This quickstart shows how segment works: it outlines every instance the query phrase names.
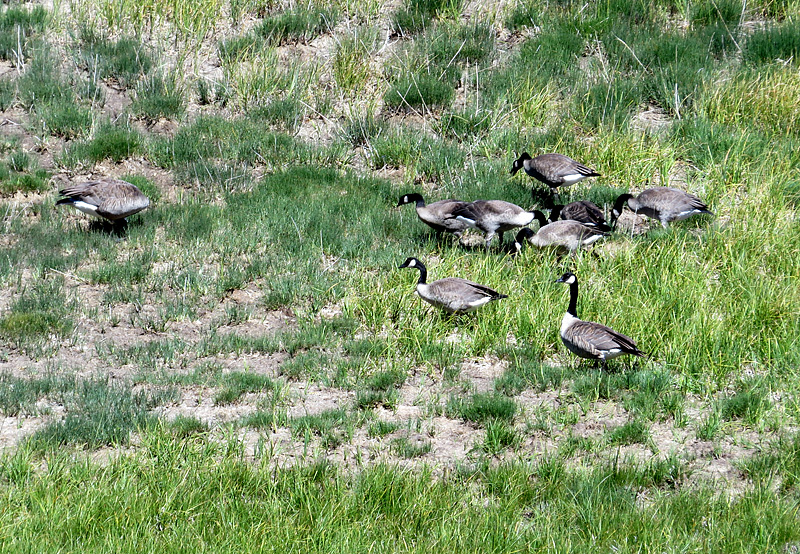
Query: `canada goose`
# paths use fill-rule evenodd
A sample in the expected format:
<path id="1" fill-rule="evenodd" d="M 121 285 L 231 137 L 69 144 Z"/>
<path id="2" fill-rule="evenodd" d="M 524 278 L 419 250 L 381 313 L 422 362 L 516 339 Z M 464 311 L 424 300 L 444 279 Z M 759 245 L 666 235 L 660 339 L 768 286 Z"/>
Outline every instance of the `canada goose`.
<path id="1" fill-rule="evenodd" d="M 567 310 L 563 317 L 560 332 L 561 339 L 568 350 L 582 358 L 600 360 L 605 367 L 606 361 L 624 354 L 628 354 L 641 357 L 645 354 L 638 349 L 634 341 L 628 337 L 615 331 L 607 326 L 594 322 L 583 321 L 577 318 L 578 278 L 572 273 L 566 272 L 556 281 L 570 285 L 570 302 Z"/>
<path id="2" fill-rule="evenodd" d="M 535 216 L 533 212 L 529 212 L 517 205 L 500 200 L 478 200 L 464 206 L 453 212 L 453 217 L 463 222 L 469 227 L 479 229 L 485 233 L 485 239 L 487 249 L 494 235 L 499 234 L 499 241 L 502 245 L 504 232 L 519 227 L 525 226 L 532 222 Z"/>
<path id="3" fill-rule="evenodd" d="M 468 203 L 452 199 L 443 200 L 431 203 L 426 205 L 421 194 L 414 193 L 401 196 L 396 207 L 415 202 L 418 218 L 432 228 L 438 235 L 445 231 L 451 232 L 458 237 L 469 227 L 464 222 L 451 217 L 454 211 L 466 205 Z"/>
<path id="4" fill-rule="evenodd" d="M 540 227 L 536 234 L 529 238 L 528 242 L 535 246 L 542 247 L 555 247 L 566 249 L 571 255 L 582 246 L 587 246 L 607 236 L 607 233 L 596 228 L 589 227 L 577 221 L 569 220 L 560 220 L 548 223 L 542 212 L 535 209 L 534 213 Z"/>
<path id="5" fill-rule="evenodd" d="M 520 253 L 523 246 L 526 242 L 530 242 L 535 233 L 529 227 L 523 227 L 517 234 L 513 243 L 510 243 L 504 250 L 510 257 L 514 258 Z"/>
<path id="6" fill-rule="evenodd" d="M 626 202 L 629 208 L 636 213 L 640 213 L 650 218 L 659 220 L 664 228 L 668 228 L 670 222 L 685 219 L 696 214 L 713 214 L 702 200 L 696 196 L 671 187 L 653 187 L 643 191 L 636 196 L 628 193 L 622 194 L 616 199 L 612 212 L 612 226 L 616 226 L 616 222 L 621 214 Z"/>
<path id="7" fill-rule="evenodd" d="M 150 201 L 136 186 L 125 181 L 114 179 L 106 179 L 76 184 L 70 184 L 59 190 L 59 194 L 65 197 L 57 200 L 56 205 L 69 204 L 81 211 L 94 217 L 116 223 L 120 222 L 125 223 L 127 217 L 145 209 L 149 206 Z"/>
<path id="8" fill-rule="evenodd" d="M 606 222 L 603 211 L 595 204 L 590 201 L 583 200 L 570 203 L 566 205 L 555 205 L 551 206 L 550 219 L 551 223 L 560 219 L 577 221 L 589 227 L 592 227 L 605 232 L 613 230 Z"/>
<path id="9" fill-rule="evenodd" d="M 442 309 L 449 314 L 464 313 L 474 310 L 491 301 L 508 297 L 499 293 L 488 287 L 464 279 L 453 277 L 444 278 L 427 284 L 427 270 L 424 264 L 416 258 L 410 256 L 399 268 L 409 267 L 418 269 L 421 273 L 415 290 L 420 297 L 432 305 Z"/>
<path id="10" fill-rule="evenodd" d="M 550 189 L 552 194 L 556 194 L 558 187 L 571 185 L 589 177 L 600 176 L 600 174 L 578 162 L 564 155 L 556 153 L 543 154 L 533 158 L 525 151 L 513 164 L 511 171 L 512 176 L 522 168 L 530 176 L 546 184 Z"/>

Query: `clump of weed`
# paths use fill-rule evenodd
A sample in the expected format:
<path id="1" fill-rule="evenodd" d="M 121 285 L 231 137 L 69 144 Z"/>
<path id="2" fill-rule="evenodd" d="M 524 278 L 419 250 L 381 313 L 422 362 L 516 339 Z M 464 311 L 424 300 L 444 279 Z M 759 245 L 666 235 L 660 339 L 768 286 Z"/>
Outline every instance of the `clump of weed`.
<path id="1" fill-rule="evenodd" d="M 789 21 L 778 25 L 774 25 L 762 30 L 755 31 L 747 40 L 743 49 L 743 59 L 747 62 L 754 65 L 775 62 L 779 60 L 797 60 L 800 55 L 800 22 L 794 21 Z"/>
<path id="2" fill-rule="evenodd" d="M 11 107 L 16 99 L 16 83 L 10 79 L 0 79 L 0 111 L 5 111 Z"/>
<path id="3" fill-rule="evenodd" d="M 107 159 L 118 162 L 131 156 L 141 153 L 144 143 L 143 139 L 139 132 L 128 125 L 124 124 L 117 125 L 107 122 L 98 126 L 90 139 L 68 145 L 58 159 L 59 163 L 68 167 L 73 167 L 86 162 L 95 163 Z"/>
<path id="4" fill-rule="evenodd" d="M 494 32 L 489 25 L 479 22 L 468 25 L 451 25 L 443 24 L 437 25 L 428 31 L 423 39 L 416 42 L 416 47 L 422 51 L 422 55 L 433 65 L 444 68 L 454 64 L 474 66 L 483 62 L 490 58 L 494 50 Z"/>
<path id="5" fill-rule="evenodd" d="M 767 394 L 767 390 L 758 382 L 744 384 L 741 390 L 721 400 L 719 404 L 720 414 L 724 420 L 729 420 L 735 418 L 743 419 L 747 424 L 754 424 L 758 422 L 762 416 L 770 408 L 770 403 Z"/>
<path id="6" fill-rule="evenodd" d="M 63 290 L 63 279 L 53 278 L 46 281 L 37 281 L 29 288 L 24 289 L 16 300 L 12 302 L 9 310 L 0 319 L 0 336 L 19 348 L 27 349 L 48 340 L 52 337 L 61 338 L 69 336 L 74 328 L 74 322 L 69 315 L 74 304 L 65 298 Z"/>
<path id="7" fill-rule="evenodd" d="M 382 405 L 386 406 L 390 408 L 396 405 L 397 399 L 397 389 L 402 385 L 406 378 L 405 373 L 395 370 L 377 372 L 369 377 L 364 384 L 364 389 L 358 392 L 356 398 L 356 407 L 360 409 Z"/>
<path id="8" fill-rule="evenodd" d="M 67 393 L 64 401 L 67 407 L 67 413 L 63 420 L 50 423 L 37 431 L 28 439 L 28 443 L 34 450 L 43 451 L 55 449 L 63 445 L 83 446 L 91 449 L 106 446 L 128 444 L 131 433 L 153 423 L 156 419 L 148 413 L 150 409 L 161 404 L 174 400 L 176 391 L 172 390 L 159 393 L 149 393 L 145 391 L 134 393 L 127 387 L 109 384 L 103 381 L 82 381 L 77 384 L 72 394 Z"/>
<path id="9" fill-rule="evenodd" d="M 68 379 L 61 379 L 49 374 L 39 377 L 23 378 L 14 376 L 10 373 L 4 372 L 0 374 L 0 413 L 6 416 L 16 416 L 20 414 L 27 414 L 36 415 L 38 411 L 36 405 L 39 400 L 52 393 L 61 392 L 72 386 Z"/>
<path id="10" fill-rule="evenodd" d="M 335 51 L 333 61 L 333 74 L 337 84 L 342 89 L 348 91 L 358 90 L 366 84 L 371 74 L 368 61 L 369 57 L 375 48 L 378 38 L 377 27 L 357 27 L 349 34 L 340 38 Z"/>
<path id="11" fill-rule="evenodd" d="M 24 63 L 26 58 L 30 55 L 30 48 L 36 37 L 44 31 L 50 19 L 48 12 L 42 6 L 36 6 L 31 9 L 20 7 L 7 7 L 0 14 L 0 59 L 7 60 L 19 64 Z"/>
<path id="12" fill-rule="evenodd" d="M 430 452 L 432 448 L 432 445 L 430 441 L 413 441 L 405 437 L 397 437 L 392 442 L 392 448 L 397 455 L 402 458 L 409 459 L 422 456 Z"/>
<path id="13" fill-rule="evenodd" d="M 186 438 L 193 435 L 205 433 L 209 432 L 209 425 L 196 417 L 190 416 L 178 415 L 175 419 L 169 422 L 169 428 L 178 438 Z"/>
<path id="14" fill-rule="evenodd" d="M 237 372 L 226 373 L 222 379 L 222 385 L 221 389 L 217 391 L 214 400 L 215 405 L 224 405 L 233 403 L 237 400 L 244 394 L 250 392 L 258 392 L 274 389 L 276 385 L 269 377 L 251 372 Z"/>
<path id="15" fill-rule="evenodd" d="M 515 428 L 506 421 L 502 419 L 492 419 L 486 422 L 484 439 L 480 445 L 481 449 L 491 455 L 497 455 L 505 449 L 517 445 L 520 441 L 520 437 Z"/>
<path id="16" fill-rule="evenodd" d="M 292 133 L 296 132 L 300 126 L 305 115 L 305 107 L 301 102 L 294 98 L 275 99 L 265 106 L 257 106 L 251 107 L 248 111 L 248 118 L 254 121 L 264 121 L 272 124 L 276 130 Z"/>
<path id="17" fill-rule="evenodd" d="M 338 11 L 328 8 L 323 8 L 310 5 L 298 5 L 293 9 L 287 10 L 275 15 L 271 15 L 265 18 L 255 30 L 257 34 L 272 44 L 278 45 L 290 41 L 306 41 L 331 30 L 336 24 L 338 17 Z"/>
<path id="18" fill-rule="evenodd" d="M 391 434 L 400 428 L 400 425 L 396 422 L 390 422 L 383 420 L 375 420 L 369 426 L 369 435 L 373 437 L 382 437 Z"/>
<path id="19" fill-rule="evenodd" d="M 508 395 L 518 394 L 527 388 L 531 387 L 538 391 L 543 391 L 549 388 L 558 389 L 569 374 L 569 370 L 562 367 L 556 367 L 523 357 L 513 362 L 500 378 L 495 381 L 495 390 Z"/>
<path id="20" fill-rule="evenodd" d="M 131 105 L 132 114 L 152 122 L 161 118 L 174 119 L 180 118 L 185 110 L 185 102 L 181 87 L 176 77 L 157 74 L 147 77 L 140 81 L 137 87 L 135 97 Z"/>
<path id="21" fill-rule="evenodd" d="M 91 109 L 72 101 L 67 101 L 41 105 L 36 108 L 36 114 L 46 132 L 51 135 L 68 139 L 73 139 L 87 136 L 92 126 L 94 117 Z"/>
<path id="22" fill-rule="evenodd" d="M 4 159 L 0 160 L 0 195 L 12 195 L 18 192 L 28 193 L 33 192 L 41 192 L 49 190 L 49 173 L 39 167 L 35 160 L 28 154 L 17 147 L 8 154 Z"/>
<path id="23" fill-rule="evenodd" d="M 459 417 L 465 420 L 480 423 L 485 423 L 492 420 L 500 420 L 509 421 L 513 419 L 517 410 L 517 405 L 513 400 L 501 394 L 493 393 L 478 393 L 467 399 L 454 396 L 448 401 L 446 412 L 451 417 Z"/>
<path id="24" fill-rule="evenodd" d="M 251 58 L 249 57 L 265 47 L 266 41 L 259 35 L 252 33 L 246 35 L 225 39 L 219 42 L 217 46 L 219 57 L 223 64 L 242 61 Z"/>
<path id="25" fill-rule="evenodd" d="M 70 84 L 62 76 L 58 68 L 59 63 L 54 54 L 48 48 L 39 48 L 36 52 L 36 56 L 27 64 L 25 72 L 16 80 L 17 86 L 17 97 L 22 105 L 27 109 L 31 109 L 37 106 L 57 103 L 64 100 L 73 100 L 75 96 Z"/>
<path id="26" fill-rule="evenodd" d="M 362 425 L 364 417 L 361 412 L 349 412 L 343 409 L 326 410 L 316 415 L 308 415 L 290 419 L 289 424 L 295 434 L 304 435 L 310 433 L 320 436 L 324 447 L 328 449 L 335 448 L 342 443 L 351 439 L 356 427 Z"/>
<path id="27" fill-rule="evenodd" d="M 720 0 L 709 3 L 698 3 L 693 5 L 690 16 L 691 23 L 695 26 L 705 26 L 716 25 L 720 23 L 733 24 L 732 28 L 735 28 L 735 24 L 744 16 L 743 11 L 746 7 L 738 0 Z"/>
<path id="28" fill-rule="evenodd" d="M 94 28 L 84 27 L 81 31 L 79 39 L 80 47 L 80 63 L 92 74 L 96 74 L 102 79 L 109 79 L 126 88 L 135 84 L 141 76 L 146 75 L 151 69 L 153 65 L 152 59 L 146 48 L 136 39 L 125 37 L 112 40 L 97 33 Z"/>
<path id="29" fill-rule="evenodd" d="M 365 146 L 371 143 L 372 139 L 379 136 L 386 131 L 387 125 L 384 119 L 377 117 L 372 112 L 359 116 L 350 116 L 340 131 L 340 137 L 355 147 Z"/>
<path id="30" fill-rule="evenodd" d="M 768 450 L 759 453 L 750 458 L 739 463 L 738 467 L 749 477 L 761 484 L 768 485 L 777 480 L 780 490 L 786 492 L 796 490 L 800 484 L 800 433 L 793 436 L 780 437 L 772 444 Z"/>
<path id="31" fill-rule="evenodd" d="M 639 420 L 632 420 L 609 431 L 606 435 L 606 439 L 609 444 L 617 446 L 621 446 L 633 444 L 643 444 L 649 442 L 650 438 L 650 429 L 645 423 Z"/>
<path id="32" fill-rule="evenodd" d="M 438 75 L 425 72 L 419 72 L 402 76 L 395 81 L 384 96 L 384 102 L 387 108 L 394 109 L 416 109 L 420 108 L 427 109 L 446 106 L 450 105 L 455 95 L 455 87 Z"/>
<path id="33" fill-rule="evenodd" d="M 445 17 L 454 17 L 461 13 L 463 0 L 406 0 L 393 17 L 392 26 L 395 31 L 401 34 L 407 35 L 415 33 L 423 29 L 435 19 Z"/>

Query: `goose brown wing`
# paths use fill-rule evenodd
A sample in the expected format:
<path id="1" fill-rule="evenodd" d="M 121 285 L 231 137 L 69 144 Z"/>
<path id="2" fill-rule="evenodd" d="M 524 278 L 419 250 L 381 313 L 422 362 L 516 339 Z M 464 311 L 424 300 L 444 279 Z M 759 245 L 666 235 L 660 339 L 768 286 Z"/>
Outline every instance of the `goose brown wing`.
<path id="1" fill-rule="evenodd" d="M 564 155 L 552 153 L 554 154 L 544 154 L 534 159 L 536 169 L 550 182 L 558 182 L 562 180 L 564 176 L 578 173 L 587 177 L 594 176 L 600 176 L 595 171 L 576 161 Z"/>
<path id="2" fill-rule="evenodd" d="M 644 355 L 637 347 L 634 341 L 625 335 L 621 334 L 606 326 L 595 322 L 578 321 L 568 329 L 566 338 L 572 342 L 575 346 L 589 354 L 593 357 L 600 358 L 602 353 L 618 349 L 625 353 L 640 356 Z"/>
<path id="3" fill-rule="evenodd" d="M 99 206 L 103 200 L 102 196 L 97 194 L 98 191 L 90 185 L 93 183 L 84 183 L 80 184 L 75 184 L 67 186 L 59 190 L 59 194 L 67 198 L 79 201 L 81 201 L 94 206 Z"/>
<path id="4" fill-rule="evenodd" d="M 111 181 L 96 181 L 73 185 L 64 188 L 59 191 L 63 196 L 78 200 L 97 206 L 97 214 L 111 220 L 120 219 L 136 213 L 148 207 L 150 201 L 136 186 L 124 181 L 115 180 Z"/>
<path id="5" fill-rule="evenodd" d="M 605 218 L 602 210 L 596 205 L 589 201 L 577 201 L 569 204 L 562 208 L 560 213 L 562 219 L 568 219 L 578 221 L 585 224 L 602 225 L 606 224 Z"/>
<path id="6" fill-rule="evenodd" d="M 505 201 L 497 200 L 487 201 L 481 200 L 477 200 L 466 205 L 455 212 L 454 216 L 460 216 L 473 221 L 480 221 L 486 219 L 509 218 L 521 213 L 525 210 L 516 205 Z"/>
<path id="7" fill-rule="evenodd" d="M 488 298 L 493 300 L 508 297 L 486 286 L 463 279 L 454 277 L 448 277 L 429 284 L 430 295 L 433 297 L 442 305 L 453 311 L 465 311 L 471 308 L 474 303 Z"/>

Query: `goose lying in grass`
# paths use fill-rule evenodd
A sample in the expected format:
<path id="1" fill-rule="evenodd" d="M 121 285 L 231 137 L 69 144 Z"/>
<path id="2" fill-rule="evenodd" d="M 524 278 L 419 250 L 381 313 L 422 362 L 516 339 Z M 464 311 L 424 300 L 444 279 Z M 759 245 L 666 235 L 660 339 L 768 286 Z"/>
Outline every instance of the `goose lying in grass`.
<path id="1" fill-rule="evenodd" d="M 485 233 L 485 242 L 487 249 L 496 233 L 499 237 L 499 242 L 502 246 L 504 232 L 520 227 L 526 226 L 532 222 L 535 216 L 533 212 L 529 212 L 517 205 L 500 200 L 479 200 L 470 203 L 455 211 L 452 216 L 469 227 L 478 229 Z"/>
<path id="2" fill-rule="evenodd" d="M 530 176 L 535 178 L 548 186 L 553 195 L 557 194 L 557 187 L 568 186 L 590 177 L 600 176 L 600 174 L 580 163 L 564 155 L 556 153 L 543 154 L 533 158 L 525 151 L 513 164 L 510 174 L 515 175 L 521 168 Z"/>
<path id="3" fill-rule="evenodd" d="M 486 286 L 460 278 L 448 277 L 430 283 L 426 283 L 427 275 L 427 270 L 424 264 L 416 258 L 410 256 L 399 268 L 415 268 L 419 270 L 420 274 L 416 287 L 416 293 L 425 301 L 449 314 L 465 313 L 476 309 L 492 301 L 508 297 Z"/>
<path id="4" fill-rule="evenodd" d="M 467 205 L 467 202 L 450 199 L 438 201 L 426 205 L 422 196 L 416 193 L 401 195 L 397 207 L 414 202 L 416 208 L 416 212 L 420 220 L 432 228 L 439 235 L 446 231 L 455 234 L 458 238 L 468 227 L 465 223 L 452 217 L 453 212 Z"/>
<path id="5" fill-rule="evenodd" d="M 560 332 L 561 339 L 568 350 L 582 358 L 598 360 L 602 362 L 605 368 L 607 360 L 626 354 L 642 357 L 644 353 L 638 349 L 634 341 L 628 337 L 602 324 L 580 320 L 577 316 L 578 280 L 573 273 L 567 272 L 555 282 L 567 283 L 570 287 L 570 302 L 567 310 L 563 317 Z"/>
<path id="6" fill-rule="evenodd" d="M 114 179 L 105 179 L 77 184 L 69 184 L 58 191 L 64 198 L 57 200 L 56 205 L 71 205 L 81 211 L 99 219 L 122 224 L 126 224 L 126 218 L 147 208 L 150 203 L 149 199 L 134 185 L 125 181 Z"/>
<path id="7" fill-rule="evenodd" d="M 638 214 L 640 213 L 652 219 L 659 220 L 664 228 L 668 228 L 670 222 L 682 220 L 697 214 L 713 214 L 699 197 L 675 188 L 667 187 L 653 187 L 643 191 L 636 196 L 628 193 L 622 194 L 616 199 L 612 212 L 612 226 L 616 226 L 617 221 L 626 203 L 631 210 Z"/>
<path id="8" fill-rule="evenodd" d="M 551 205 L 550 220 L 552 222 L 559 220 L 570 220 L 577 221 L 589 227 L 595 228 L 601 231 L 608 232 L 613 228 L 607 224 L 603 211 L 597 205 L 590 201 L 583 200 L 570 203 L 566 205 Z"/>

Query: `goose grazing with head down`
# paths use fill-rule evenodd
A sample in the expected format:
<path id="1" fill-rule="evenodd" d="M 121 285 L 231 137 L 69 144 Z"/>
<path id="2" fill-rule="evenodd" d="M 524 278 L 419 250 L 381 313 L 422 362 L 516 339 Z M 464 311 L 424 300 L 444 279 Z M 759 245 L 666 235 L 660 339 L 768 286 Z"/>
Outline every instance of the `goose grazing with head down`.
<path id="1" fill-rule="evenodd" d="M 540 226 L 539 230 L 527 240 L 533 245 L 540 247 L 554 247 L 567 250 L 570 254 L 574 254 L 580 247 L 589 245 L 609 235 L 597 228 L 589 227 L 577 221 L 569 220 L 559 220 L 548 223 L 542 211 L 534 210 L 534 214 Z"/>
<path id="2" fill-rule="evenodd" d="M 622 194 L 616 200 L 612 212 L 612 225 L 614 227 L 626 203 L 630 209 L 636 213 L 640 213 L 652 219 L 659 220 L 664 228 L 668 228 L 670 222 L 685 219 L 696 214 L 713 214 L 702 200 L 696 196 L 671 187 L 653 187 L 643 191 L 636 196 L 628 193 Z"/>
<path id="3" fill-rule="evenodd" d="M 399 268 L 409 267 L 418 269 L 420 273 L 419 279 L 415 289 L 417 294 L 424 300 L 434 306 L 440 308 L 449 314 L 465 313 L 476 309 L 492 301 L 508 297 L 486 286 L 460 278 L 452 277 L 444 278 L 427 284 L 427 270 L 424 264 L 416 258 L 410 256 Z"/>
<path id="4" fill-rule="evenodd" d="M 607 224 L 602 210 L 597 205 L 590 201 L 583 200 L 570 203 L 566 205 L 551 205 L 550 220 L 552 222 L 559 220 L 570 220 L 577 221 L 589 227 L 595 228 L 601 231 L 608 232 L 613 228 Z"/>
<path id="5" fill-rule="evenodd" d="M 532 222 L 535 216 L 533 212 L 529 212 L 517 205 L 500 200 L 479 200 L 468 204 L 455 211 L 452 216 L 472 228 L 479 229 L 485 233 L 486 248 L 488 248 L 495 234 L 499 235 L 499 241 L 502 245 L 504 232 L 520 227 L 526 226 Z"/>
<path id="6" fill-rule="evenodd" d="M 468 227 L 465 223 L 452 217 L 453 212 L 467 205 L 467 202 L 450 199 L 438 201 L 426 205 L 422 196 L 416 193 L 401 196 L 396 207 L 411 203 L 415 203 L 416 212 L 420 220 L 432 228 L 438 236 L 445 231 L 452 233 L 459 237 Z"/>
<path id="7" fill-rule="evenodd" d="M 519 158 L 514 161 L 511 171 L 512 176 L 522 169 L 530 176 L 535 178 L 550 187 L 551 193 L 555 195 L 558 187 L 571 185 L 590 177 L 600 176 L 600 174 L 580 163 L 564 155 L 556 153 L 543 154 L 533 158 L 525 151 Z"/>
<path id="8" fill-rule="evenodd" d="M 116 223 L 120 222 L 125 223 L 127 217 L 143 210 L 149 206 L 150 200 L 134 185 L 125 181 L 114 179 L 106 179 L 76 184 L 69 184 L 58 191 L 64 197 L 57 201 L 56 205 L 66 204 L 71 205 L 81 211 L 94 217 Z"/>
<path id="9" fill-rule="evenodd" d="M 511 243 L 504 248 L 505 253 L 514 259 L 521 251 L 523 246 L 526 242 L 530 243 L 535 234 L 531 229 L 523 226 L 517 234 L 513 243 Z"/>
<path id="10" fill-rule="evenodd" d="M 644 353 L 638 349 L 634 341 L 628 337 L 602 324 L 578 319 L 577 314 L 578 283 L 577 278 L 573 273 L 567 272 L 555 282 L 567 283 L 570 287 L 570 302 L 567 310 L 563 317 L 560 332 L 561 339 L 568 350 L 582 358 L 600 360 L 605 367 L 607 360 L 626 354 L 642 357 Z"/>

